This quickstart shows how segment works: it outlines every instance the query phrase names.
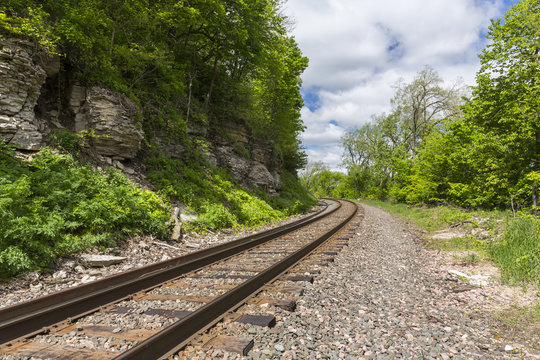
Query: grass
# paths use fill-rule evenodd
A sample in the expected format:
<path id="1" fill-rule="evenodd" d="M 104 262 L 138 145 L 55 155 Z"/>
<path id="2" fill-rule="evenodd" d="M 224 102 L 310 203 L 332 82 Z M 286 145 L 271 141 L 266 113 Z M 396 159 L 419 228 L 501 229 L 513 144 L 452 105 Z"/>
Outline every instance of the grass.
<path id="1" fill-rule="evenodd" d="M 488 230 L 494 232 L 501 231 L 501 226 L 511 215 L 511 211 L 491 210 L 492 211 L 479 210 L 471 211 L 455 207 L 445 206 L 427 207 L 429 206 L 412 206 L 400 203 L 393 203 L 375 200 L 361 200 L 366 204 L 375 206 L 381 208 L 428 231 L 434 231 L 441 230 L 453 225 L 462 224 L 467 225 L 472 228 L 476 227 L 479 225 L 476 219 L 484 219 L 482 226 Z"/>
<path id="2" fill-rule="evenodd" d="M 474 252 L 473 252 L 463 256 L 454 256 L 455 259 L 465 265 L 471 265 L 480 263 L 484 258 L 480 255 Z"/>
<path id="3" fill-rule="evenodd" d="M 363 200 L 364 203 L 384 209 L 389 212 L 400 217 L 405 220 L 409 221 L 422 228 L 428 231 L 434 231 L 446 228 L 450 225 L 452 225 L 469 220 L 473 214 L 463 212 L 461 209 L 442 206 L 436 207 L 421 207 L 398 203 L 392 203 L 374 200 Z"/>
<path id="4" fill-rule="evenodd" d="M 531 306 L 522 306 L 514 305 L 497 313 L 495 318 L 511 329 L 522 331 L 529 334 L 540 334 L 540 302 Z"/>
<path id="5" fill-rule="evenodd" d="M 428 247 L 441 250 L 450 251 L 484 251 L 486 248 L 486 243 L 482 241 L 478 240 L 472 236 L 466 236 L 462 237 L 456 237 L 449 239 L 429 239 L 427 243 Z"/>
<path id="6" fill-rule="evenodd" d="M 536 283 L 540 288 L 540 219 L 528 216 L 519 218 L 511 220 L 506 230 L 500 240 L 495 242 L 490 246 L 489 251 L 490 256 L 497 265 L 501 268 L 503 281 L 515 283 L 522 282 L 527 282 Z"/>

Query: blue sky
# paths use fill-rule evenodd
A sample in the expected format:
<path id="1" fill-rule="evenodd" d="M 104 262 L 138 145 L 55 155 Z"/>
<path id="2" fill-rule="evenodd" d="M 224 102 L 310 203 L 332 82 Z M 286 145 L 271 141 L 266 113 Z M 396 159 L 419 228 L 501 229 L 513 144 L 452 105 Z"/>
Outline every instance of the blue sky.
<path id="1" fill-rule="evenodd" d="M 467 85 L 474 85 L 474 78 L 479 66 L 478 55 L 486 43 L 485 36 L 491 18 L 501 17 L 514 2 L 510 0 L 344 0 L 288 0 L 285 6 L 286 13 L 294 22 L 292 32 L 304 54 L 311 61 L 308 69 L 304 72 L 302 94 L 305 105 L 302 111 L 302 118 L 307 128 L 301 137 L 310 161 L 322 161 L 334 169 L 338 169 L 341 159 L 340 139 L 346 131 L 359 127 L 370 121 L 372 115 L 391 111 L 390 101 L 394 91 L 392 87 L 399 79 L 408 82 L 426 65 L 431 65 L 449 85 L 461 78 Z"/>

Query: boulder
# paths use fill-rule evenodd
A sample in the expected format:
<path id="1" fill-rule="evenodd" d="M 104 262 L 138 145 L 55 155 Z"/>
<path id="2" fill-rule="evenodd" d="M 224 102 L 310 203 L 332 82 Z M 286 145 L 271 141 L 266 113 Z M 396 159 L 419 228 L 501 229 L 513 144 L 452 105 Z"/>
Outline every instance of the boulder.
<path id="1" fill-rule="evenodd" d="M 275 179 L 269 171 L 263 164 L 254 162 L 252 166 L 249 173 L 248 178 L 250 182 L 257 186 L 261 187 L 265 189 L 276 189 Z"/>
<path id="2" fill-rule="evenodd" d="M 217 146 L 214 151 L 219 166 L 229 168 L 233 177 L 238 180 L 241 181 L 245 180 L 250 168 L 250 163 L 249 159 L 242 157 L 235 153 L 232 146 Z"/>
<path id="3" fill-rule="evenodd" d="M 39 57 L 38 62 L 45 72 L 47 77 L 53 77 L 57 75 L 60 71 L 61 65 L 61 60 L 59 55 L 55 55 L 48 53 L 43 53 L 43 55 Z"/>
<path id="4" fill-rule="evenodd" d="M 269 195 L 275 195 L 281 188 L 281 178 L 279 172 L 275 171 L 271 173 L 266 164 L 238 155 L 232 146 L 223 145 L 221 146 L 217 146 L 213 149 L 212 154 L 217 159 L 216 163 L 220 166 L 230 169 L 231 175 L 237 180 L 247 186 L 253 185 L 263 188 Z"/>
<path id="5" fill-rule="evenodd" d="M 42 142 L 41 125 L 35 115 L 34 109 L 40 94 L 40 90 L 46 79 L 46 72 L 35 59 L 39 53 L 44 54 L 43 50 L 39 50 L 30 42 L 17 39 L 8 39 L 0 39 L 0 137 L 5 139 L 8 144 L 14 144 L 18 149 L 31 150 L 38 150 Z"/>
<path id="6" fill-rule="evenodd" d="M 247 128 L 243 125 L 239 124 L 230 124 L 226 126 L 226 130 L 229 137 L 233 139 L 236 144 L 248 145 L 249 141 L 249 136 Z"/>
<path id="7" fill-rule="evenodd" d="M 84 254 L 80 256 L 81 261 L 85 266 L 94 267 L 99 267 L 108 266 L 120 263 L 128 258 L 124 257 L 115 256 L 107 255 L 102 255 Z"/>
<path id="8" fill-rule="evenodd" d="M 180 143 L 178 139 L 172 139 L 168 138 L 164 135 L 160 136 L 154 138 L 156 144 L 162 153 L 166 154 L 173 159 L 181 159 L 185 158 L 186 153 L 186 149 L 184 145 Z"/>
<path id="9" fill-rule="evenodd" d="M 260 148 L 256 148 L 251 151 L 251 158 L 255 161 L 262 163 L 266 163 L 268 161 L 268 157 L 267 153 L 264 149 Z"/>
<path id="10" fill-rule="evenodd" d="M 276 170 L 272 172 L 272 174 L 274 181 L 275 189 L 276 191 L 280 191 L 282 188 L 282 180 L 279 171 Z"/>

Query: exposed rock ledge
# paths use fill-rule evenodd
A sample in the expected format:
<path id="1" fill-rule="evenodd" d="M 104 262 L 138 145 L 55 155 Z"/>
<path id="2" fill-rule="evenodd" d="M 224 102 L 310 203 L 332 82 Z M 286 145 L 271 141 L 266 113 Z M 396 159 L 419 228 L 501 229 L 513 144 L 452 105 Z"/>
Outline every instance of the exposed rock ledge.
<path id="1" fill-rule="evenodd" d="M 135 102 L 121 94 L 102 87 L 86 87 L 71 83 L 71 79 L 64 79 L 66 84 L 71 84 L 61 93 L 67 96 L 59 101 L 69 106 L 62 111 L 55 106 L 59 99 L 52 101 L 51 96 L 59 96 L 50 92 L 50 85 L 58 83 L 56 76 L 60 76 L 60 58 L 49 54 L 34 43 L 18 39 L 4 38 L 0 40 L 0 138 L 22 150 L 38 150 L 44 143 L 51 129 L 65 127 L 75 132 L 88 131 L 91 135 L 88 140 L 93 152 L 97 157 L 129 174 L 133 173 L 132 169 L 124 167 L 119 161 L 134 158 L 139 151 L 144 134 L 136 122 L 140 111 Z M 257 186 L 263 189 L 270 195 L 277 195 L 282 187 L 279 171 L 279 165 L 272 159 L 271 150 L 260 145 L 250 143 L 249 134 L 244 125 L 231 124 L 224 130 L 227 136 L 219 136 L 201 150 L 211 165 L 229 169 L 232 175 L 246 187 Z M 158 138 L 157 140 L 164 153 L 174 158 L 182 158 L 186 155 L 184 145 L 173 140 L 164 141 Z M 190 137 L 201 139 L 204 144 L 209 137 L 207 128 L 203 126 L 196 127 L 192 125 L 189 132 Z M 238 148 L 251 152 L 250 157 L 238 152 Z"/>
<path id="2" fill-rule="evenodd" d="M 139 150 L 143 135 L 143 131 L 137 127 L 134 119 L 138 112 L 137 106 L 132 100 L 121 94 L 107 89 L 95 86 L 88 88 L 75 85 L 72 89 L 69 104 L 75 116 L 75 132 L 93 129 L 92 143 L 97 154 L 119 160 L 134 158 Z"/>
<path id="3" fill-rule="evenodd" d="M 35 58 L 37 52 L 33 44 L 26 41 L 11 39 L 1 39 L 0 44 L 0 137 L 4 138 L 8 144 L 16 144 L 18 148 L 28 150 L 39 150 L 42 140 L 41 126 L 37 120 L 34 112 L 34 108 L 47 75 L 43 67 L 38 64 Z"/>
<path id="4" fill-rule="evenodd" d="M 51 125 L 48 121 L 37 117 L 35 111 L 38 100 L 46 79 L 57 75 L 60 69 L 60 60 L 58 56 L 51 55 L 33 43 L 24 40 L 7 38 L 0 40 L 0 138 L 22 150 L 38 150 L 43 143 L 44 137 Z M 119 160 L 134 158 L 140 148 L 144 133 L 137 126 L 135 119 L 138 112 L 137 105 L 124 95 L 104 88 L 96 87 L 87 88 L 79 86 L 71 86 L 69 105 L 75 120 L 74 131 L 93 130 L 92 144 L 97 154 Z M 62 126 L 56 122 L 52 127 Z"/>

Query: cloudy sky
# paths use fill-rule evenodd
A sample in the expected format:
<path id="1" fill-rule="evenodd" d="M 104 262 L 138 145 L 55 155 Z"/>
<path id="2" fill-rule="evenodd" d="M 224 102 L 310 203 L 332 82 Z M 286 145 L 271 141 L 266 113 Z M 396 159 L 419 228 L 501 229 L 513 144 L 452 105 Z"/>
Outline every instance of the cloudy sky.
<path id="1" fill-rule="evenodd" d="M 303 75 L 303 94 L 305 106 L 302 110 L 302 117 L 307 129 L 301 137 L 310 161 L 322 161 L 334 169 L 338 168 L 341 161 L 340 137 L 346 132 L 371 120 L 371 115 L 391 112 L 390 101 L 394 91 L 392 87 L 400 78 L 409 83 L 426 64 L 432 66 L 448 85 L 460 78 L 467 84 L 473 85 L 475 74 L 479 67 L 478 55 L 485 44 L 485 35 L 491 18 L 501 17 L 512 4 L 511 0 L 288 0 L 285 11 L 295 24 L 292 32 L 304 54 L 309 58 L 309 66 Z"/>

